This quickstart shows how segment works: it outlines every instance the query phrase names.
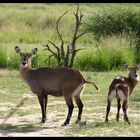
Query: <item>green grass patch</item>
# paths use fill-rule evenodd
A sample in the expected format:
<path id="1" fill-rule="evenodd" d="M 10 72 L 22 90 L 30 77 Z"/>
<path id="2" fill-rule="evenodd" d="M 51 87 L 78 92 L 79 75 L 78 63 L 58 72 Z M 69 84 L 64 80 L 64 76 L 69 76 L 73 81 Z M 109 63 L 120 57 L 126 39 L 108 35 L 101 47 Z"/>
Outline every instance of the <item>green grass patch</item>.
<path id="1" fill-rule="evenodd" d="M 71 4 L 67 3 L 61 4 L 20 4 L 1 4 L 0 7 L 0 43 L 0 67 L 4 67 L 12 69 L 18 69 L 19 67 L 20 57 L 15 52 L 15 46 L 18 45 L 24 50 L 29 51 L 36 46 L 39 50 L 37 60 L 34 59 L 33 66 L 37 67 L 50 66 L 46 60 L 49 56 L 49 52 L 43 52 L 44 48 L 42 45 L 47 43 L 48 39 L 52 41 L 57 45 L 61 44 L 55 28 L 56 22 L 59 17 L 66 11 L 68 10 L 68 12 L 61 20 L 59 25 L 60 31 L 66 44 L 70 44 L 74 30 L 75 24 L 75 18 L 73 14 L 76 10 L 78 4 Z M 122 63 L 125 61 L 132 64 L 139 63 L 140 58 L 139 52 L 135 51 L 136 42 L 137 42 L 135 34 L 131 34 L 131 37 L 124 33 L 120 36 L 113 36 L 106 38 L 101 38 L 99 43 L 96 37 L 90 34 L 86 34 L 77 40 L 77 49 L 83 48 L 86 49 L 77 53 L 75 60 L 74 67 L 75 67 L 81 70 L 104 70 L 121 69 Z M 98 14 L 100 10 L 104 7 L 104 11 L 112 11 L 112 8 L 116 10 L 120 8 L 126 10 L 139 11 L 139 4 L 132 4 L 130 7 L 130 4 L 94 4 L 84 4 L 80 3 L 80 8 L 84 16 L 83 19 L 83 23 L 79 31 L 83 31 L 88 20 L 87 20 L 90 16 Z M 56 60 L 52 57 L 50 67 L 56 67 L 57 65 Z"/>

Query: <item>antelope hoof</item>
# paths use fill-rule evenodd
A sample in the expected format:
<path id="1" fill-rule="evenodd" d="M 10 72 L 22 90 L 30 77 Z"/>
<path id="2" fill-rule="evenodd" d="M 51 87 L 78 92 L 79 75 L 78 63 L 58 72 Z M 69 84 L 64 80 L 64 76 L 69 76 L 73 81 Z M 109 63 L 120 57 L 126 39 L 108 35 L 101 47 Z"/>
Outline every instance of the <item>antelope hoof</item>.
<path id="1" fill-rule="evenodd" d="M 42 123 L 44 124 L 46 120 L 46 118 L 43 118 L 41 122 Z"/>
<path id="2" fill-rule="evenodd" d="M 108 120 L 106 118 L 105 123 L 108 124 Z"/>
<path id="3" fill-rule="evenodd" d="M 131 124 L 129 120 L 127 122 L 130 126 Z"/>
<path id="4" fill-rule="evenodd" d="M 116 121 L 119 122 L 119 118 L 116 118 Z"/>
<path id="5" fill-rule="evenodd" d="M 65 126 L 69 124 L 68 122 L 64 122 L 61 126 Z"/>
<path id="6" fill-rule="evenodd" d="M 81 120 L 76 120 L 75 124 L 78 124 L 80 121 Z"/>
<path id="7" fill-rule="evenodd" d="M 130 126 L 131 124 L 128 118 L 124 118 L 124 121 L 128 123 Z"/>

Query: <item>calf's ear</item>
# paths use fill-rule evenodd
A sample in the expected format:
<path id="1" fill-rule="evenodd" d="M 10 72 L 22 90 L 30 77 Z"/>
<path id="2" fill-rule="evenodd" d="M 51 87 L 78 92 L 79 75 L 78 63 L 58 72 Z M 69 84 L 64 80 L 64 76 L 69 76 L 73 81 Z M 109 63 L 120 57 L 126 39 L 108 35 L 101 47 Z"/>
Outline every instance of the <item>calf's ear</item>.
<path id="1" fill-rule="evenodd" d="M 131 71 L 132 70 L 130 66 L 126 63 L 125 62 L 124 67 L 125 69 Z"/>
<path id="2" fill-rule="evenodd" d="M 137 70 L 139 70 L 140 68 L 140 64 L 139 64 L 136 66 Z"/>

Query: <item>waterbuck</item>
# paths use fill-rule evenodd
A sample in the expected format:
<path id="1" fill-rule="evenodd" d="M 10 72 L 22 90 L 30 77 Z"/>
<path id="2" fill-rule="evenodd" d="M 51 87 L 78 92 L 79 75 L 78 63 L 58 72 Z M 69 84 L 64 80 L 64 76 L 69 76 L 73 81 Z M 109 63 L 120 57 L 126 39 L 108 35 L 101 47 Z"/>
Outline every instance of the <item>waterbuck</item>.
<path id="1" fill-rule="evenodd" d="M 100 89 L 92 82 L 86 81 L 83 77 L 78 70 L 71 68 L 66 67 L 54 68 L 46 68 L 48 67 L 42 68 L 32 68 L 31 57 L 31 56 L 36 54 L 37 52 L 37 48 L 34 48 L 31 52 L 27 53 L 23 53 L 20 48 L 17 45 L 15 48 L 16 52 L 20 54 L 21 58 L 20 69 L 20 74 L 24 81 L 28 84 L 31 89 L 31 91 L 37 95 L 41 107 L 42 113 L 42 123 L 45 123 L 46 117 L 46 111 L 48 95 L 52 95 L 57 97 L 64 96 L 64 98 L 68 107 L 68 113 L 65 122 L 61 125 L 65 126 L 69 124 L 73 110 L 74 107 L 73 102 L 73 98 L 74 98 L 79 109 L 78 115 L 76 123 L 77 123 L 81 120 L 81 116 L 83 108 L 83 104 L 80 98 L 80 94 L 82 93 L 85 83 L 93 84 L 98 91 Z"/>
<path id="2" fill-rule="evenodd" d="M 121 106 L 121 101 L 123 102 L 122 107 L 124 114 L 124 121 L 125 121 L 129 124 L 131 124 L 128 117 L 127 112 L 129 97 L 132 94 L 133 90 L 138 83 L 139 81 L 139 74 L 138 76 L 137 72 L 140 68 L 140 64 L 135 66 L 129 66 L 129 65 L 125 63 L 124 66 L 128 71 L 129 69 L 129 72 L 128 77 L 120 76 L 116 77 L 111 83 L 109 87 L 108 97 L 107 98 L 107 102 L 106 115 L 105 122 L 108 122 L 108 117 L 110 110 L 111 103 L 114 97 L 115 98 L 116 96 L 117 100 L 117 111 L 116 120 L 119 121 L 119 114 Z"/>

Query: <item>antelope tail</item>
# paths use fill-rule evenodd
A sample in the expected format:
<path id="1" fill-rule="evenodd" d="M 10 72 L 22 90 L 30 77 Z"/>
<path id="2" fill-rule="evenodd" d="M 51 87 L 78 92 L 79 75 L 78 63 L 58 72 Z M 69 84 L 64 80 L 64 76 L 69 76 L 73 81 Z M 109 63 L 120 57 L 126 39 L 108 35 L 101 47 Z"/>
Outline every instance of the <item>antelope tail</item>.
<path id="1" fill-rule="evenodd" d="M 92 84 L 94 85 L 97 91 L 100 91 L 99 87 L 93 82 L 89 81 L 86 81 L 85 79 L 85 83 Z"/>

